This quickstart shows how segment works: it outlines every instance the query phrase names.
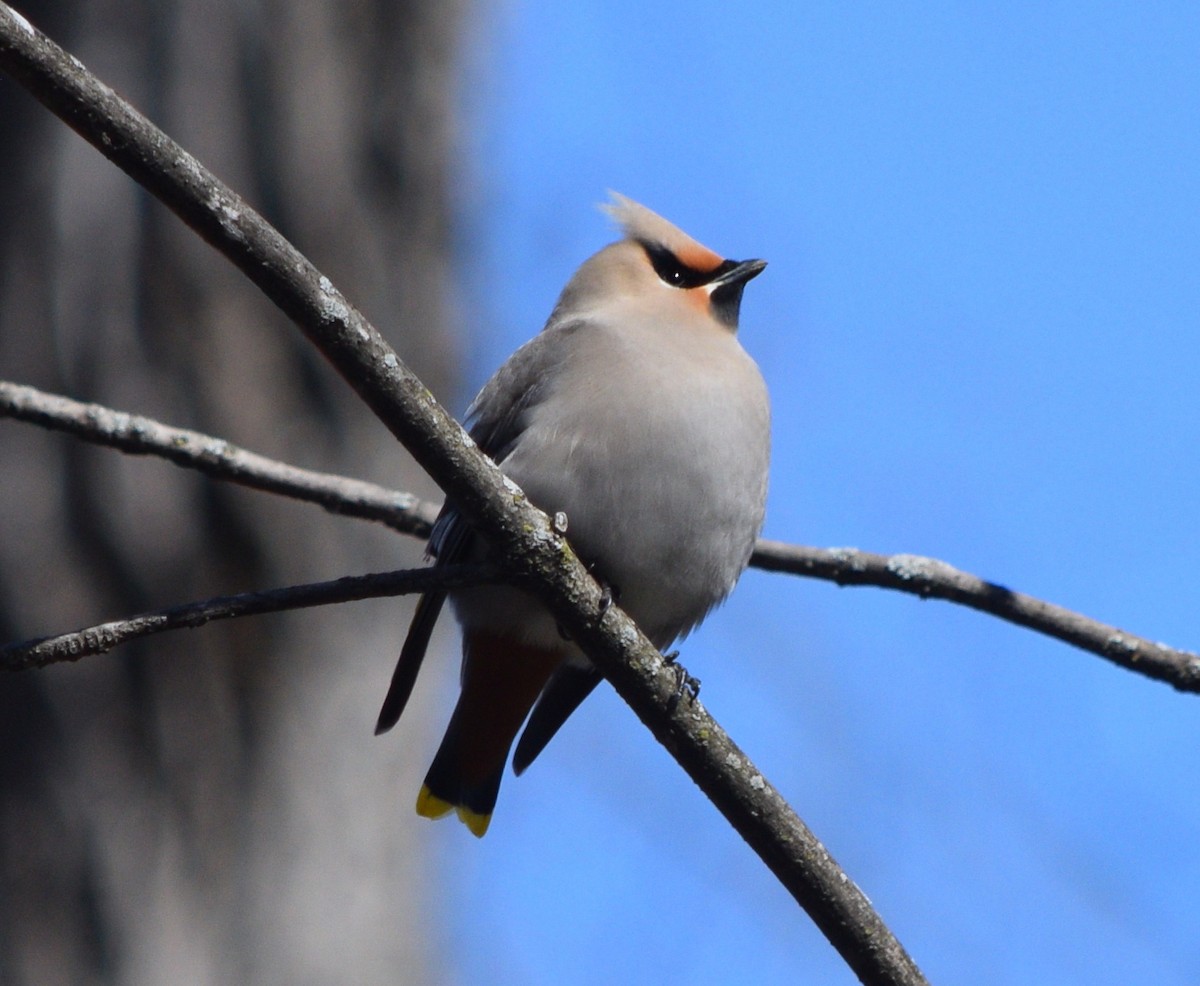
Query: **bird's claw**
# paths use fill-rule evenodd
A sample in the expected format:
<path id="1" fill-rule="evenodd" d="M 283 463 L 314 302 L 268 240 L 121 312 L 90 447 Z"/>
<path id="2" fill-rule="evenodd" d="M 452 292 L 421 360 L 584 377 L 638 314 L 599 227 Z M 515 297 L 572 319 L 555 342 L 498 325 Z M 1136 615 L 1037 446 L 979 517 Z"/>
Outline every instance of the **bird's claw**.
<path id="1" fill-rule="evenodd" d="M 597 579 L 601 589 L 601 594 L 598 605 L 597 621 L 603 618 L 619 596 L 619 589 L 598 578 Z M 569 632 L 559 623 L 555 625 L 561 638 L 567 641 L 572 639 Z"/>
<path id="2" fill-rule="evenodd" d="M 596 578 L 601 588 L 601 595 L 598 607 L 598 618 L 602 618 L 620 597 L 620 589 L 616 586 L 610 584 L 593 573 L 593 577 Z"/>
<path id="3" fill-rule="evenodd" d="M 701 685 L 700 680 L 689 673 L 678 661 L 679 651 L 673 651 L 664 656 L 664 661 L 674 672 L 676 676 L 676 684 L 667 708 L 673 713 L 677 708 L 686 690 L 691 702 L 697 701 Z"/>

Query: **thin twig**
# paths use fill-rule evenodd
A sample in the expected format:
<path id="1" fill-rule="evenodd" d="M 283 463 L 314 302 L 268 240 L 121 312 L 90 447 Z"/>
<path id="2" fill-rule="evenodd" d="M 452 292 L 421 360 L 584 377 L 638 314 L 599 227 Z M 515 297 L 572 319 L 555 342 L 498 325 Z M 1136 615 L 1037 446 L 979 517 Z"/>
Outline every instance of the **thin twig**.
<path id="1" fill-rule="evenodd" d="M 105 653 L 129 641 L 167 631 L 199 627 L 211 621 L 427 591 L 433 588 L 450 588 L 496 581 L 501 575 L 499 567 L 488 565 L 459 565 L 380 573 L 218 597 L 157 610 L 53 636 L 10 644 L 0 648 L 0 671 L 21 671 Z"/>
<path id="2" fill-rule="evenodd" d="M 0 415 L 68 432 L 89 441 L 134 453 L 158 455 L 181 466 L 199 469 L 211 477 L 319 504 L 333 513 L 381 522 L 405 534 L 427 537 L 438 508 L 409 494 L 353 479 L 302 469 L 230 445 L 224 440 L 94 404 L 88 404 L 0 380 Z M 1157 643 L 1067 609 L 983 580 L 939 560 L 908 554 L 886 556 L 849 548 L 818 548 L 765 540 L 759 542 L 750 564 L 761 569 L 832 581 L 843 586 L 872 586 L 960 604 L 1039 632 L 1100 656 L 1127 669 L 1164 682 L 1183 692 L 1200 693 L 1200 655 Z"/>
<path id="3" fill-rule="evenodd" d="M 409 493 L 389 490 L 371 483 L 296 467 L 237 447 L 220 438 L 163 424 L 158 421 L 91 403 L 84 403 L 7 381 L 0 381 L 0 417 L 11 417 L 134 454 L 155 455 L 216 478 L 318 504 L 331 512 L 381 522 L 403 533 L 427 538 L 438 508 Z"/>
<path id="4" fill-rule="evenodd" d="M 307 259 L 196 160 L 4 4 L 0 2 L 0 66 L 106 156 L 150 191 L 255 282 L 302 330 L 499 553 L 507 572 L 527 579 L 549 610 L 806 911 L 864 984 L 925 984 L 919 969 L 867 900 L 806 826 L 699 703 L 673 702 L 677 674 L 618 606 L 602 607 L 602 592 L 553 525 L 486 459 L 373 327 Z"/>
<path id="5" fill-rule="evenodd" d="M 984 580 L 939 560 L 911 554 L 879 555 L 852 548 L 818 549 L 761 539 L 752 558 L 752 564 L 765 570 L 815 577 L 846 586 L 870 585 L 952 602 L 985 612 L 1096 654 L 1124 668 L 1170 684 L 1181 692 L 1200 693 L 1200 655 L 1148 640 L 1070 610 Z"/>

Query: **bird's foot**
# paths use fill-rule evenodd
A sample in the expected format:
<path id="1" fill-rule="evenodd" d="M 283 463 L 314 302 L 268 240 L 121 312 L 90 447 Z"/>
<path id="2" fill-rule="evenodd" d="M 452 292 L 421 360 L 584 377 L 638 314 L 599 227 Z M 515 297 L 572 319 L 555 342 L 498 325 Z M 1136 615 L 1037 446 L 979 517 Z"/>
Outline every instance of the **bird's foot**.
<path id="1" fill-rule="evenodd" d="M 604 617 L 615 602 L 619 599 L 620 591 L 618 587 L 610 585 L 592 572 L 593 576 L 597 581 L 601 589 L 601 595 L 598 605 L 596 620 L 598 621 Z M 564 641 L 571 641 L 572 638 L 567 630 L 560 624 L 556 624 L 559 635 Z"/>
<path id="2" fill-rule="evenodd" d="M 601 588 L 601 595 L 598 608 L 598 618 L 603 618 L 614 603 L 619 601 L 620 595 L 620 591 L 619 587 L 606 581 L 592 572 L 593 577 L 596 579 Z"/>
<path id="3" fill-rule="evenodd" d="M 674 671 L 676 678 L 676 684 L 667 708 L 671 713 L 675 711 L 685 692 L 688 694 L 690 701 L 694 702 L 698 697 L 700 691 L 701 683 L 699 679 L 691 675 L 678 661 L 679 651 L 673 651 L 663 656 L 665 664 Z"/>

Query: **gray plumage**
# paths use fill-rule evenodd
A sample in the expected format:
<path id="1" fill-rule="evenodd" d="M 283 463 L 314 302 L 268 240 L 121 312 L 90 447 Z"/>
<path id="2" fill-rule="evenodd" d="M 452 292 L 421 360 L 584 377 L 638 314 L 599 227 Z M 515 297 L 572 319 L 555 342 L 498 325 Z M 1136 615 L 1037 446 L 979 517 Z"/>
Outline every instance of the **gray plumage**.
<path id="1" fill-rule="evenodd" d="M 745 568 L 762 525 L 767 483 L 770 426 L 767 393 L 759 370 L 736 339 L 737 314 L 743 285 L 765 266 L 761 261 L 727 262 L 639 204 L 618 196 L 610 209 L 626 235 L 585 262 L 568 283 L 543 331 L 519 349 L 485 386 L 469 409 L 470 435 L 546 513 L 565 512 L 569 543 L 657 647 L 664 648 L 693 629 L 731 590 Z M 514 761 L 523 770 L 599 679 L 576 646 L 563 638 L 550 615 L 532 596 L 508 586 L 486 586 L 452 592 L 451 604 L 464 632 L 464 662 L 472 661 L 471 640 L 507 641 L 504 660 L 520 675 L 522 650 L 556 653 L 559 669 L 545 688 Z M 380 720 L 380 731 L 395 723 L 407 699 L 444 596 L 429 593 L 418 609 Z M 486 545 L 447 504 L 429 542 L 440 564 L 486 556 Z M 431 781 L 449 785 L 450 733 L 426 784 L 438 806 L 456 806 L 465 819 L 489 816 L 499 777 L 484 795 L 436 790 Z M 499 757 L 501 769 L 512 739 L 508 736 Z"/>

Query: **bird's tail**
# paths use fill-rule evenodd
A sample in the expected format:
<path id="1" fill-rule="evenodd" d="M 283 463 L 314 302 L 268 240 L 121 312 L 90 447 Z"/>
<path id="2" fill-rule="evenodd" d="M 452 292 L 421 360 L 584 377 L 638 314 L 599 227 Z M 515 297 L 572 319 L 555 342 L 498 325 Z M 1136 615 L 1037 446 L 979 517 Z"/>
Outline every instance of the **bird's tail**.
<path id="1" fill-rule="evenodd" d="M 506 638 L 468 631 L 464 637 L 464 660 L 462 690 L 449 725 L 417 799 L 417 814 L 438 819 L 454 811 L 477 837 L 488 829 L 510 748 L 530 709 L 563 656 L 558 650 L 533 648 Z"/>

